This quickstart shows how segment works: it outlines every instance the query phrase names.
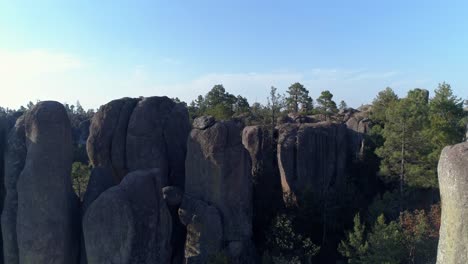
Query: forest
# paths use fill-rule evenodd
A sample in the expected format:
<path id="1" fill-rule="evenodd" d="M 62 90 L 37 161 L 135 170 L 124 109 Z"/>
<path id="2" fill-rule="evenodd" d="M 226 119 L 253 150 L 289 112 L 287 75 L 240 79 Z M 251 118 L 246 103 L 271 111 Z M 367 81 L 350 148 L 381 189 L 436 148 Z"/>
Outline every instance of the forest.
<path id="1" fill-rule="evenodd" d="M 245 96 L 230 94 L 222 84 L 216 85 L 205 95 L 200 95 L 191 102 L 182 102 L 177 98 L 172 98 L 174 102 L 182 103 L 187 107 L 191 120 L 203 116 L 212 116 L 217 120 L 241 120 L 246 126 L 257 125 L 264 127 L 274 134 L 277 126 L 289 118 L 306 118 L 328 122 L 340 122 L 342 116 L 348 113 L 362 112 L 370 127 L 365 135 L 364 162 L 355 165 L 344 190 L 340 190 L 340 201 L 327 200 L 326 212 L 329 218 L 310 222 L 317 214 L 324 215 L 312 194 L 304 191 L 300 204 L 276 206 L 274 210 L 254 219 L 263 230 L 254 230 L 254 238 L 261 263 L 322 263 L 331 259 L 345 263 L 435 263 L 438 243 L 441 212 L 437 171 L 439 157 L 443 148 L 466 140 L 468 129 L 468 102 L 454 94 L 450 84 L 443 82 L 431 92 L 423 89 L 411 89 L 404 97 L 400 97 L 389 87 L 379 92 L 370 104 L 361 106 L 357 109 L 350 108 L 345 101 L 335 102 L 331 90 L 322 91 L 318 98 L 311 98 L 308 88 L 300 83 L 294 83 L 281 95 L 276 87 L 271 87 L 265 104 L 255 103 L 250 104 Z M 98 109 L 85 110 L 79 102 L 75 104 L 64 104 L 71 123 L 74 148 L 74 162 L 72 168 L 73 187 L 78 197 L 83 198 L 90 175 L 91 168 L 86 151 L 86 146 L 91 120 Z M 0 108 L 0 117 L 9 129 L 13 127 L 17 118 L 34 106 L 34 101 L 17 109 Z M 211 263 L 227 263 L 223 255 L 212 258 Z M 328 226 L 317 231 L 316 225 Z M 347 204 L 345 211 L 337 204 Z"/>

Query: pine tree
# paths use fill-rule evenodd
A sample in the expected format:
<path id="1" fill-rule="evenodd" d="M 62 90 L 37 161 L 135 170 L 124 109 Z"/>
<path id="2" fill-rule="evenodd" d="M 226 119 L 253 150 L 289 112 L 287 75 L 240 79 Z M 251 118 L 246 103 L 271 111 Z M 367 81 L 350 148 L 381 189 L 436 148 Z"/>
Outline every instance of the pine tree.
<path id="1" fill-rule="evenodd" d="M 270 95 L 267 99 L 267 108 L 270 113 L 269 113 L 271 121 L 271 123 L 274 127 L 276 124 L 277 118 L 278 118 L 282 108 L 284 107 L 284 99 L 282 95 L 278 93 L 277 92 L 277 88 L 272 86 L 270 91 Z"/>
<path id="2" fill-rule="evenodd" d="M 305 111 L 310 111 L 313 106 L 313 102 L 309 95 L 309 92 L 302 84 L 298 83 L 293 83 L 288 89 L 287 94 L 288 92 L 288 98 L 287 96 L 286 101 L 289 111 L 293 113 L 298 113 L 301 108 Z"/>
<path id="3" fill-rule="evenodd" d="M 319 98 L 317 98 L 318 109 L 320 113 L 324 115 L 328 118 L 334 114 L 338 112 L 338 110 L 336 104 L 333 100 L 333 95 L 330 91 L 326 90 L 321 93 L 321 94 Z"/>
<path id="4" fill-rule="evenodd" d="M 425 136 L 424 130 L 428 124 L 428 93 L 426 90 L 416 89 L 409 92 L 407 98 L 402 99 L 387 109 L 385 119 L 387 120 L 382 134 L 385 140 L 385 144 L 376 150 L 376 154 L 382 159 L 380 169 L 380 175 L 388 182 L 393 182 L 398 181 L 401 195 L 403 192 L 403 188 L 406 184 L 418 187 L 432 187 L 437 185 L 435 171 L 431 170 L 428 162 L 427 157 L 430 152 L 430 144 Z"/>
<path id="5" fill-rule="evenodd" d="M 346 240 L 342 240 L 338 247 L 339 253 L 348 259 L 348 263 L 352 264 L 356 264 L 363 263 L 363 257 L 368 253 L 369 245 L 365 238 L 365 225 L 361 222 L 359 213 L 354 216 L 354 226 L 353 231 L 348 233 Z"/>

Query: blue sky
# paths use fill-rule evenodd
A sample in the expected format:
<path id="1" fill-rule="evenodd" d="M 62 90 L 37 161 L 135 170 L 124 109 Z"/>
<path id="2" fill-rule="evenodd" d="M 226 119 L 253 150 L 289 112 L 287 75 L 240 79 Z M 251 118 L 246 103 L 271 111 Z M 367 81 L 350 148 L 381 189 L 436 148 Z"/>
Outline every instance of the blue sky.
<path id="1" fill-rule="evenodd" d="M 330 90 L 335 96 L 336 101 L 344 100 L 354 107 L 371 101 L 379 91 L 390 85 L 402 96 L 411 88 L 425 88 L 431 91 L 442 81 L 450 83 L 458 96 L 468 99 L 468 4 L 463 1 L 306 1 L 116 1 L 0 1 L 0 105 L 15 108 L 30 101 L 51 99 L 71 103 L 79 100 L 85 108 L 95 108 L 113 99 L 125 96 L 167 95 L 189 101 L 220 83 L 231 93 L 246 95 L 250 102 L 265 102 L 271 85 L 284 92 L 292 82 L 302 82 L 315 99 L 322 90 Z"/>

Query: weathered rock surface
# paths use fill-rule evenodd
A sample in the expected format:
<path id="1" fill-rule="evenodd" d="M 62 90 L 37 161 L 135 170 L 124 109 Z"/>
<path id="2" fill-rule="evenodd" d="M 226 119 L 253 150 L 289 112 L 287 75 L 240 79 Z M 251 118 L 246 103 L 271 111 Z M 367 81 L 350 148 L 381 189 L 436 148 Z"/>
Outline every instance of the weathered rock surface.
<path id="1" fill-rule="evenodd" d="M 468 141 L 457 145 L 445 147 L 441 154 L 438 166 L 438 173 L 442 212 L 441 219 L 440 235 L 438 249 L 437 264 L 456 263 L 468 263 L 468 169 Z"/>
<path id="2" fill-rule="evenodd" d="M 82 205 L 82 216 L 86 211 L 86 210 L 99 196 L 101 194 L 108 189 L 117 184 L 112 174 L 112 169 L 105 167 L 96 167 L 92 169 L 85 194 L 84 195 Z"/>
<path id="3" fill-rule="evenodd" d="M 169 186 L 177 187 L 182 190 L 184 189 L 186 144 L 190 128 L 188 112 L 185 106 L 177 103 L 166 97 L 150 97 L 138 99 L 126 98 L 113 101 L 101 107 L 93 119 L 87 144 L 88 154 L 93 166 L 113 167 L 113 174 L 118 184 L 128 172 L 139 170 L 156 168 L 160 169 L 162 187 Z M 181 263 L 183 256 L 183 242 L 185 238 L 185 228 L 180 224 L 177 214 L 177 208 L 170 208 L 173 221 L 173 227 L 174 255 L 174 263 Z"/>
<path id="4" fill-rule="evenodd" d="M 84 215 L 89 206 L 105 191 L 110 188 L 116 185 L 116 180 L 113 176 L 113 172 L 111 168 L 103 167 L 97 167 L 92 169 L 91 173 L 81 206 L 81 217 L 83 218 Z M 86 255 L 86 249 L 83 235 L 81 232 L 80 261 L 81 264 L 87 264 Z"/>
<path id="5" fill-rule="evenodd" d="M 1 220 L 3 243 L 3 251 L 5 263 L 10 263 L 15 264 L 19 263 L 18 246 L 16 229 L 17 209 L 18 197 L 16 184 L 20 174 L 24 167 L 27 151 L 25 141 L 25 136 L 24 117 L 20 117 L 17 121 L 14 127 L 10 132 L 8 136 L 8 148 L 5 157 L 5 185 L 6 195 Z"/>
<path id="6" fill-rule="evenodd" d="M 7 197 L 6 206 L 2 216 L 2 229 L 5 242 L 4 246 L 6 263 L 77 263 L 79 250 L 79 207 L 78 200 L 72 189 L 70 174 L 71 173 L 72 155 L 71 126 L 64 107 L 59 102 L 45 101 L 39 103 L 21 119 L 17 123 L 10 135 L 7 159 Z"/>
<path id="7" fill-rule="evenodd" d="M 87 144 L 88 155 L 92 164 L 96 167 L 113 167 L 115 179 L 120 182 L 127 172 L 144 169 L 159 168 L 163 175 L 167 175 L 168 183 L 163 183 L 163 186 L 172 185 L 184 188 L 184 180 L 185 174 L 184 165 L 186 150 L 186 140 L 190 131 L 190 126 L 187 109 L 181 104 L 177 104 L 167 97 L 156 97 L 140 98 L 142 99 L 124 98 L 112 101 L 101 107 L 93 118 L 90 129 L 90 134 Z"/>
<path id="8" fill-rule="evenodd" d="M 253 199 L 253 226 L 254 240 L 257 247 L 263 247 L 262 243 L 266 241 L 264 229 L 271 225 L 271 221 L 276 215 L 279 209 L 283 207 L 281 180 L 278 167 L 276 152 L 276 148 L 275 129 L 262 126 L 249 126 L 244 128 L 242 140 L 243 144 L 250 154 L 252 165 Z"/>
<path id="9" fill-rule="evenodd" d="M 223 225 L 223 244 L 227 245 L 235 241 L 242 244 L 249 244 L 252 236 L 252 190 L 250 156 L 241 141 L 242 124 L 234 121 L 217 122 L 205 129 L 192 129 L 187 144 L 185 191 L 187 197 L 207 203 L 219 210 Z M 233 262 L 245 256 L 245 251 L 235 256 L 230 256 Z M 189 234 L 187 241 L 192 239 Z"/>
<path id="10" fill-rule="evenodd" d="M 223 227 L 221 214 L 217 208 L 206 203 L 200 200 L 190 198 L 185 196 L 179 210 L 179 214 L 181 221 L 187 228 L 187 239 L 185 245 L 185 256 L 187 264 L 200 264 L 207 263 L 208 260 L 216 254 L 222 251 L 223 247 Z"/>
<path id="11" fill-rule="evenodd" d="M 161 186 L 162 176 L 160 171 L 156 169 L 135 171 L 128 174 L 119 185 L 111 188 L 102 193 L 91 205 L 85 214 L 83 221 L 83 227 L 88 264 L 109 263 L 121 264 L 128 263 L 171 263 L 171 246 L 172 222 L 170 214 L 162 195 Z"/>
<path id="12" fill-rule="evenodd" d="M 314 194 L 318 198 L 323 198 L 331 187 L 346 178 L 347 145 L 346 142 L 347 130 L 346 125 L 323 122 L 314 124 L 286 124 L 279 127 L 279 133 L 277 154 L 283 192 L 289 195 L 294 199 L 306 190 Z"/>

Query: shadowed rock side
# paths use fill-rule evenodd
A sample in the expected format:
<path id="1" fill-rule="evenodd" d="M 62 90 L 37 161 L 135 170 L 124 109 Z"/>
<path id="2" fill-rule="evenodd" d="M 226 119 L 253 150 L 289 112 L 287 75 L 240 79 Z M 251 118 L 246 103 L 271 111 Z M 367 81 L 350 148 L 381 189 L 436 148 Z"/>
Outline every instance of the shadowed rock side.
<path id="1" fill-rule="evenodd" d="M 468 263 L 468 163 L 468 141 L 457 145 L 445 147 L 442 151 L 438 166 L 439 186 L 440 190 L 442 211 L 439 243 L 438 247 L 437 262 L 439 264 L 453 263 L 454 264 Z"/>
<path id="2" fill-rule="evenodd" d="M 3 211 L 5 195 L 5 189 L 4 185 L 5 177 L 4 173 L 5 171 L 5 160 L 6 144 L 7 126 L 6 117 L 5 119 L 1 117 L 0 118 L 0 211 Z M 0 239 L 0 264 L 3 263 L 3 241 L 4 240 Z M 2 237 L 1 233 L 1 229 L 0 232 L 0 238 Z"/>
<path id="3" fill-rule="evenodd" d="M 97 167 L 92 169 L 91 173 L 81 206 L 81 218 L 83 218 L 85 213 L 87 209 L 99 196 L 102 193 L 116 184 L 115 179 L 113 175 L 112 169 L 104 167 Z M 81 234 L 81 239 L 80 264 L 87 264 L 86 255 L 86 247 L 85 247 L 83 234 Z"/>
<path id="4" fill-rule="evenodd" d="M 8 148 L 5 157 L 5 183 L 6 195 L 1 220 L 3 243 L 4 261 L 7 263 L 18 264 L 19 260 L 17 238 L 16 228 L 17 208 L 17 201 L 18 199 L 16 185 L 20 174 L 23 169 L 27 151 L 25 142 L 24 115 L 17 120 L 17 121 L 14 127 L 10 132 L 8 136 Z"/>
<path id="5" fill-rule="evenodd" d="M 204 224 L 212 221 L 218 222 L 214 219 L 205 220 L 207 216 L 196 215 L 197 210 L 192 210 L 188 204 L 198 204 L 205 203 L 217 209 L 221 215 L 223 244 L 231 263 L 247 263 L 251 261 L 252 241 L 252 190 L 250 156 L 242 144 L 241 139 L 242 124 L 235 121 L 211 122 L 204 122 L 200 119 L 194 122 L 195 126 L 191 132 L 187 144 L 187 149 L 185 187 L 186 196 L 179 212 L 183 214 L 195 214 L 195 218 L 203 219 Z M 189 235 L 186 241 L 186 257 L 188 261 L 194 257 L 191 248 L 204 248 L 204 245 L 196 245 L 197 241 L 203 241 L 203 239 L 196 239 Z M 210 208 L 208 216 L 217 215 Z M 210 256 L 199 256 L 202 260 Z M 211 118 L 201 117 L 207 121 Z M 208 236 L 205 234 L 200 234 L 201 237 Z M 204 230 L 202 226 L 198 231 Z M 203 250 L 199 251 L 203 255 Z M 208 211 L 199 209 L 204 212 Z"/>
<path id="6" fill-rule="evenodd" d="M 185 106 L 177 103 L 166 97 L 150 97 L 138 99 L 124 98 L 115 100 L 101 107 L 97 114 L 93 118 L 87 143 L 88 155 L 92 164 L 96 167 L 109 167 L 113 169 L 113 174 L 118 184 L 128 172 L 145 169 L 159 168 L 161 177 L 161 187 L 172 186 L 184 190 L 186 143 L 190 128 L 188 112 Z M 178 206 L 170 208 L 173 221 L 173 263 L 181 263 L 183 259 L 183 244 L 185 240 L 185 229 L 181 224 L 177 214 Z"/>
<path id="7" fill-rule="evenodd" d="M 116 264 L 137 263 L 171 263 L 171 247 L 172 219 L 162 194 L 161 178 L 163 178 L 158 169 L 134 171 L 128 174 L 119 185 L 104 191 L 90 206 L 85 214 L 83 221 L 83 227 L 88 264 L 112 263 Z"/>
<path id="8" fill-rule="evenodd" d="M 278 163 L 281 176 L 281 181 L 286 200 L 290 198 L 294 200 L 306 191 L 311 192 L 319 201 L 328 195 L 328 191 L 336 185 L 341 184 L 346 177 L 347 147 L 346 137 L 347 135 L 347 129 L 345 125 L 322 122 L 314 124 L 285 124 L 279 127 L 278 151 Z"/>
<path id="9" fill-rule="evenodd" d="M 265 229 L 271 225 L 271 221 L 283 206 L 281 183 L 276 154 L 276 148 L 275 129 L 264 126 L 249 126 L 244 128 L 242 140 L 245 147 L 249 152 L 252 163 L 253 201 L 253 225 L 254 241 L 257 248 L 263 248 L 265 239 Z"/>
<path id="10" fill-rule="evenodd" d="M 7 198 L 5 209 L 2 215 L 2 230 L 4 230 L 4 242 L 5 258 L 8 263 L 77 263 L 79 250 L 79 207 L 78 200 L 72 189 L 70 174 L 72 161 L 72 150 L 71 129 L 67 114 L 63 106 L 57 102 L 45 101 L 36 104 L 32 110 L 25 114 L 24 121 L 20 119 L 11 133 L 9 140 L 9 148 L 7 156 Z"/>

